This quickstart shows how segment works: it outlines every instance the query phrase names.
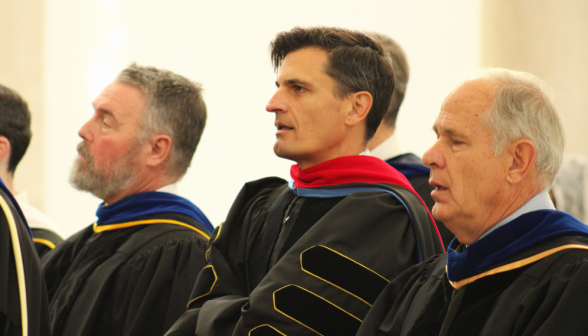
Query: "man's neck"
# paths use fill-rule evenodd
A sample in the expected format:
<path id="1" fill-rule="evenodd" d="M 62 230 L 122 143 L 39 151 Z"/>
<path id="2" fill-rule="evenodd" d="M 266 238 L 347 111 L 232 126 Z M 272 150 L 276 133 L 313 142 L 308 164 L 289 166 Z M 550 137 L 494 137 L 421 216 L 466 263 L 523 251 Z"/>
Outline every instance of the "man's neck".
<path id="1" fill-rule="evenodd" d="M 322 158 L 316 158 L 299 160 L 295 160 L 298 165 L 299 165 L 300 169 L 306 169 L 325 162 L 341 157 L 347 156 L 360 155 L 366 151 L 366 147 L 364 145 L 363 147 L 359 146 L 342 151 L 338 152 L 333 155 L 325 156 L 320 157 Z"/>
<path id="2" fill-rule="evenodd" d="M 9 191 L 13 194 L 15 193 L 15 192 L 13 184 L 13 174 L 12 174 L 5 170 L 1 170 L 3 171 L 0 171 L 0 177 L 6 186 Z"/>
<path id="3" fill-rule="evenodd" d="M 478 240 L 489 234 L 489 233 L 523 215 L 530 212 L 540 210 L 555 210 L 555 208 L 547 192 L 548 191 L 541 191 L 522 206 L 488 230 L 478 238 Z"/>
<path id="4" fill-rule="evenodd" d="M 382 143 L 392 136 L 393 135 L 395 130 L 393 126 L 389 126 L 384 123 L 381 123 L 373 137 L 368 144 L 368 148 L 371 152 L 372 151 Z"/>
<path id="5" fill-rule="evenodd" d="M 174 180 L 165 175 L 158 176 L 160 177 L 149 179 L 139 179 L 139 182 L 116 195 L 111 196 L 103 198 L 106 204 L 112 204 L 116 202 L 129 196 L 145 192 L 155 191 L 159 189 L 172 183 L 177 181 L 177 179 Z"/>
<path id="6" fill-rule="evenodd" d="M 485 223 L 480 223 L 474 227 L 475 232 L 471 232 L 466 236 L 458 237 L 459 241 L 467 245 L 471 244 L 483 236 L 486 232 L 490 232 L 496 225 L 513 214 L 519 209 L 529 202 L 531 199 L 541 192 L 540 188 L 530 187 L 510 193 L 510 197 L 502 197 L 503 200 L 500 205 L 495 207 L 491 210 L 487 211 L 488 216 L 485 216 Z M 497 196 L 497 200 L 501 198 L 500 196 Z"/>

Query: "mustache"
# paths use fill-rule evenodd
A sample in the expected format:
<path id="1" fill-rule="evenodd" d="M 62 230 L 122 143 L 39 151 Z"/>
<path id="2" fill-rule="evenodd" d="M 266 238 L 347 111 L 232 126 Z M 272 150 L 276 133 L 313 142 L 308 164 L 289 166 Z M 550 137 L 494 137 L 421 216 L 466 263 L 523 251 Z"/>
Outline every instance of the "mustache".
<path id="1" fill-rule="evenodd" d="M 92 161 L 92 157 L 90 153 L 86 143 L 82 141 L 82 142 L 79 143 L 77 147 L 78 154 L 86 160 L 86 162 L 91 163 Z"/>

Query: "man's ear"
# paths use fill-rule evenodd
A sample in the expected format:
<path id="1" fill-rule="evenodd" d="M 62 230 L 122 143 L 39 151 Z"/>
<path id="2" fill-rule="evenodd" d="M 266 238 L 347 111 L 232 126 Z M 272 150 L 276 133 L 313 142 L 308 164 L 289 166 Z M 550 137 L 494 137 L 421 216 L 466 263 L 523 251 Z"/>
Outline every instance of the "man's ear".
<path id="1" fill-rule="evenodd" d="M 151 167 L 155 167 L 160 165 L 164 163 L 167 159 L 171 150 L 172 142 L 171 138 L 167 135 L 160 134 L 149 139 L 150 151 L 147 161 L 147 166 Z"/>
<path id="2" fill-rule="evenodd" d="M 345 124 L 349 126 L 354 126 L 359 123 L 366 118 L 368 114 L 372 107 L 373 101 L 373 97 L 369 92 L 365 91 L 359 91 L 361 92 L 352 93 L 349 98 L 351 104 L 351 108 L 348 112 L 346 117 Z"/>
<path id="3" fill-rule="evenodd" d="M 2 136 L 0 136 L 0 161 L 4 161 L 5 159 L 9 159 L 11 150 L 11 146 L 9 141 L 6 137 Z"/>
<path id="4" fill-rule="evenodd" d="M 535 163 L 536 155 L 536 149 L 534 144 L 528 140 L 523 139 L 516 141 L 508 147 L 509 161 L 509 165 L 507 173 L 507 181 L 512 184 L 516 184 L 523 180 L 530 172 Z"/>

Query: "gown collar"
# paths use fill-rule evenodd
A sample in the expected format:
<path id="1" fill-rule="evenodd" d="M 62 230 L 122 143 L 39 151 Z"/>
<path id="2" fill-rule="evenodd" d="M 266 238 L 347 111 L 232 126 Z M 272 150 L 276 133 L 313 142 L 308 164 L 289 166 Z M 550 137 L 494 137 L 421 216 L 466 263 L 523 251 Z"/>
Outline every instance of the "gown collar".
<path id="1" fill-rule="evenodd" d="M 100 204 L 96 212 L 97 219 L 96 226 L 103 226 L 115 224 L 120 224 L 136 220 L 142 217 L 173 213 L 187 216 L 194 219 L 200 223 L 211 233 L 214 230 L 212 225 L 204 214 L 198 207 L 188 200 L 184 198 L 170 193 L 164 192 L 153 191 L 151 192 L 145 192 L 129 196 L 112 204 L 105 205 L 105 203 Z"/>
<path id="2" fill-rule="evenodd" d="M 588 237 L 588 226 L 569 214 L 555 210 L 538 210 L 524 214 L 491 232 L 483 238 L 475 242 L 462 251 L 462 244 L 455 238 L 448 247 L 447 254 L 447 276 L 450 282 L 462 281 L 467 278 L 474 277 L 489 270 L 525 250 L 539 244 L 555 238 L 563 236 L 578 235 Z"/>

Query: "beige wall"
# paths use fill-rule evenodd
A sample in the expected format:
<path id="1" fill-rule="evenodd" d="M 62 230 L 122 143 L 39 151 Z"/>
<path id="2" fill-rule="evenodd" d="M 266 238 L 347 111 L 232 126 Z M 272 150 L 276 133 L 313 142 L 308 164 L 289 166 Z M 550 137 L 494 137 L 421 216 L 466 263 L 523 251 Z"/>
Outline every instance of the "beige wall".
<path id="1" fill-rule="evenodd" d="M 15 190 L 27 190 L 30 202 L 37 207 L 43 208 L 43 188 L 44 184 L 43 169 L 43 94 L 43 0 L 1 0 L 0 5 L 0 83 L 19 92 L 28 103 L 32 114 L 32 125 L 33 137 L 32 142 L 23 160 L 17 168 L 15 176 Z"/>
<path id="2" fill-rule="evenodd" d="M 481 7 L 482 13 L 481 66 L 502 67 L 529 72 L 544 80 L 553 87 L 558 96 L 558 100 L 566 134 L 566 152 L 588 154 L 588 1 L 584 0 L 483 0 Z"/>
<path id="3" fill-rule="evenodd" d="M 272 175 L 288 178 L 291 161 L 277 158 L 272 150 L 275 139 L 274 114 L 265 111 L 265 106 L 275 91 L 275 77 L 268 54 L 268 45 L 278 32 L 297 26 L 330 25 L 362 30 L 376 31 L 393 36 L 406 50 L 412 71 L 406 97 L 398 122 L 400 141 L 403 150 L 422 154 L 436 139 L 431 127 L 444 97 L 465 73 L 478 67 L 479 31 L 478 0 L 364 1 L 359 7 L 356 0 L 340 0 L 335 7 L 330 1 L 300 0 L 296 5 L 269 0 L 225 1 L 61 0 L 45 0 L 45 87 L 45 139 L 46 211 L 67 236 L 91 223 L 100 200 L 88 194 L 73 189 L 67 181 L 80 139 L 77 135 L 78 130 L 93 114 L 92 101 L 120 70 L 133 61 L 170 70 L 202 83 L 208 111 L 207 125 L 190 169 L 179 185 L 179 193 L 199 206 L 215 226 L 224 221 L 231 204 L 245 182 Z"/>

